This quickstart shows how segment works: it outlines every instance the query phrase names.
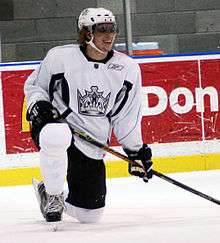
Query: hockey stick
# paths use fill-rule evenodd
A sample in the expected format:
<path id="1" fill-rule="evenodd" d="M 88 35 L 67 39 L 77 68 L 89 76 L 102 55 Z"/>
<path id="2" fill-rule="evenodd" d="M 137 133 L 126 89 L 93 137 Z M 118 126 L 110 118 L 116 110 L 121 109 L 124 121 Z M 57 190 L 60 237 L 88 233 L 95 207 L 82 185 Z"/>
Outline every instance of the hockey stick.
<path id="1" fill-rule="evenodd" d="M 105 145 L 94 139 L 84 132 L 80 130 L 73 128 L 71 128 L 72 133 L 74 134 L 83 140 L 88 142 L 94 145 L 107 152 L 112 154 L 121 159 L 131 164 L 138 165 L 142 167 L 145 170 L 143 166 L 136 161 L 131 160 L 126 156 L 120 153 Z M 183 189 L 194 194 L 212 202 L 216 204 L 220 205 L 220 201 L 212 197 L 194 189 L 193 188 L 188 186 L 161 173 L 157 171 L 153 170 L 153 174 L 158 177 L 166 181 Z M 73 112 L 70 107 L 67 107 L 64 103 L 62 99 L 58 94 L 57 97 L 59 100 L 67 110 L 64 112 L 66 117 L 68 116 Z"/>
<path id="2" fill-rule="evenodd" d="M 136 161 L 130 160 L 128 157 L 122 154 L 103 144 L 97 141 L 89 136 L 83 132 L 78 130 L 72 130 L 73 134 L 74 134 L 85 141 L 86 141 L 106 151 L 127 162 L 132 164 L 136 164 L 141 165 Z M 194 189 L 188 186 L 169 177 L 157 171 L 153 170 L 153 174 L 158 177 L 164 180 L 181 188 L 185 190 L 210 201 L 216 204 L 220 205 L 220 201 L 212 197 Z M 141 167 L 144 169 L 142 165 Z"/>

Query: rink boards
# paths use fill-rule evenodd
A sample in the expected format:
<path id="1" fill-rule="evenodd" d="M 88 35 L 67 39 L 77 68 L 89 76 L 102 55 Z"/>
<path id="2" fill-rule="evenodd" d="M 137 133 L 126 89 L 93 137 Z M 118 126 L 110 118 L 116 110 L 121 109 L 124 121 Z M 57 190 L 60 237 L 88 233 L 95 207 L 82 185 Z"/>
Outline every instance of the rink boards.
<path id="1" fill-rule="evenodd" d="M 144 142 L 150 144 L 153 150 L 154 162 L 155 169 L 162 172 L 173 172 L 216 169 L 220 169 L 220 126 L 219 109 L 220 87 L 220 54 L 211 54 L 207 55 L 192 55 L 153 57 L 135 58 L 140 65 L 143 79 L 142 89 L 143 111 L 142 130 Z M 39 167 L 39 155 L 30 137 L 29 125 L 25 118 L 26 109 L 27 109 L 23 91 L 24 82 L 34 69 L 38 66 L 40 62 L 22 62 L 20 63 L 10 63 L 0 64 L 0 78 L 1 76 L 0 90 L 0 185 L 6 185 L 29 184 L 32 177 L 40 178 Z M 108 154 L 106 158 L 107 174 L 109 178 L 114 177 L 128 176 L 127 169 L 127 164 Z M 113 135 L 111 145 L 115 149 L 121 152 L 121 148 Z"/>

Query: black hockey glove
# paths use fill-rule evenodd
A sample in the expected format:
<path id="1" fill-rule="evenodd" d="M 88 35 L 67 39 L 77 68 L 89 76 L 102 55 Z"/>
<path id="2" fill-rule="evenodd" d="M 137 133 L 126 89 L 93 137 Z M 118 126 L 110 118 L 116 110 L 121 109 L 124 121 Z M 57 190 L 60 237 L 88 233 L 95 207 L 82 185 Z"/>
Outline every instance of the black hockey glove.
<path id="1" fill-rule="evenodd" d="M 59 113 L 56 108 L 54 108 L 52 104 L 50 102 L 46 101 L 38 101 L 30 108 L 32 109 L 28 109 L 26 116 L 26 118 L 27 120 L 32 122 L 32 127 L 38 128 L 41 129 L 45 125 L 48 123 L 52 123 L 56 121 L 59 116 Z"/>
<path id="2" fill-rule="evenodd" d="M 142 148 L 137 152 L 132 151 L 125 149 L 124 150 L 128 156 L 129 159 L 137 161 L 141 164 L 142 164 L 145 169 L 145 171 L 143 169 L 141 166 L 135 165 L 129 163 L 128 167 L 128 171 L 131 175 L 138 176 L 143 179 L 144 182 L 148 182 L 148 180 L 152 178 L 153 175 L 152 170 L 152 166 L 153 164 L 151 160 L 152 154 L 151 149 L 146 145 L 148 144 L 143 144 Z M 145 172 L 146 171 L 146 174 Z"/>

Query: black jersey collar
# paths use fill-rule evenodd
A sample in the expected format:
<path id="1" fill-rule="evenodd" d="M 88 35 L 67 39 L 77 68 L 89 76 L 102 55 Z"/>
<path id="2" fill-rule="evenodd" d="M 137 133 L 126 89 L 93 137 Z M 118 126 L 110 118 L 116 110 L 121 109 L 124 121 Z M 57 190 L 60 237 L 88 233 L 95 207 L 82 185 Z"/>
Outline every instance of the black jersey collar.
<path id="1" fill-rule="evenodd" d="M 90 57 L 86 54 L 86 44 L 82 45 L 80 45 L 80 49 L 81 51 L 88 61 L 99 63 L 104 63 L 104 64 L 108 62 L 112 57 L 114 53 L 114 52 L 113 50 L 109 51 L 107 55 L 104 59 L 100 60 L 96 60 Z"/>

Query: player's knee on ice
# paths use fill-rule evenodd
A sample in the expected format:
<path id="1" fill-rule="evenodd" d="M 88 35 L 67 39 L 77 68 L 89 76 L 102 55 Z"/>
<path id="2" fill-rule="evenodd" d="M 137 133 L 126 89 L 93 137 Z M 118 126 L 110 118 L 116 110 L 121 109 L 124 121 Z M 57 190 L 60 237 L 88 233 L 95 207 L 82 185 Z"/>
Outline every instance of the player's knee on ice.
<path id="1" fill-rule="evenodd" d="M 41 149 L 48 153 L 56 155 L 57 153 L 61 152 L 66 151 L 69 146 L 70 146 L 72 138 L 72 134 L 68 125 L 63 123 L 50 123 L 46 125 L 45 125 L 41 131 L 40 134 L 39 142 Z"/>
<path id="2" fill-rule="evenodd" d="M 66 209 L 66 213 L 70 216 L 76 219 L 81 223 L 98 223 L 101 219 L 103 215 L 104 207 L 96 209 L 88 209 L 77 207 L 74 206 L 66 202 L 65 205 Z"/>

